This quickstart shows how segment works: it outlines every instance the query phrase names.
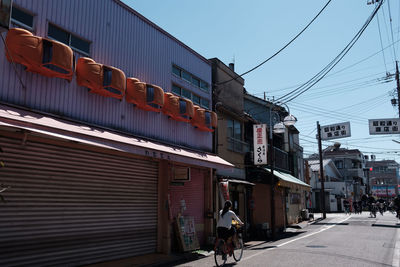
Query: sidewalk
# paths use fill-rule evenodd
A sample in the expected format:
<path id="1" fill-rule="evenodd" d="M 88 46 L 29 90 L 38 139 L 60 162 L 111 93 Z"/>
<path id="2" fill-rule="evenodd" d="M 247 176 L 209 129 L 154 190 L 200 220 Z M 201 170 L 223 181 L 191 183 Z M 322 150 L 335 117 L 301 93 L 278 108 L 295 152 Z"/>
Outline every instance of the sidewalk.
<path id="1" fill-rule="evenodd" d="M 171 266 L 181 264 L 199 259 L 205 257 L 213 255 L 212 247 L 207 250 L 199 250 L 191 252 L 173 253 L 169 255 L 162 254 L 158 253 L 150 254 L 118 260 L 83 266 L 86 267 L 135 267 L 142 266 L 140 267 Z M 281 239 L 286 238 L 292 233 L 305 228 L 309 225 L 317 222 L 322 220 L 322 214 L 314 213 L 314 220 L 305 221 L 295 224 L 289 225 L 284 233 L 277 237 L 277 239 Z M 273 242 L 263 240 L 253 241 L 249 241 L 245 242 L 245 247 L 252 247 L 257 246 L 262 243 L 269 242 Z"/>

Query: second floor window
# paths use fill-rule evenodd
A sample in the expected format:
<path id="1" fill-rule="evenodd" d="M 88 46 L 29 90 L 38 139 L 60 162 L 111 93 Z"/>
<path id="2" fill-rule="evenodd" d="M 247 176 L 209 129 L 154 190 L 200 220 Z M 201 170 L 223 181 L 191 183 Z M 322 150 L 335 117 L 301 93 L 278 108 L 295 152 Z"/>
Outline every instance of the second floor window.
<path id="1" fill-rule="evenodd" d="M 33 25 L 34 17 L 32 14 L 28 13 L 21 9 L 17 7 L 13 6 L 12 8 L 11 19 L 12 23 L 16 25 L 31 31 L 33 30 Z"/>
<path id="2" fill-rule="evenodd" d="M 242 126 L 240 122 L 235 120 L 229 120 L 228 118 L 227 123 L 227 133 L 228 149 L 232 151 L 240 153 L 244 153 L 249 151 L 249 147 L 247 143 L 244 142 L 242 136 L 243 136 L 242 131 Z"/>
<path id="3" fill-rule="evenodd" d="M 227 127 L 228 137 L 238 140 L 242 140 L 242 130 L 241 125 L 238 121 L 232 120 L 227 120 Z"/>
<path id="4" fill-rule="evenodd" d="M 48 37 L 55 40 L 65 44 L 69 46 L 73 49 L 85 55 L 89 55 L 90 49 L 90 42 L 89 42 L 70 33 L 54 25 L 49 23 L 48 28 Z"/>
<path id="5" fill-rule="evenodd" d="M 338 160 L 334 162 L 337 169 L 343 169 L 344 167 L 343 161 L 342 160 Z"/>

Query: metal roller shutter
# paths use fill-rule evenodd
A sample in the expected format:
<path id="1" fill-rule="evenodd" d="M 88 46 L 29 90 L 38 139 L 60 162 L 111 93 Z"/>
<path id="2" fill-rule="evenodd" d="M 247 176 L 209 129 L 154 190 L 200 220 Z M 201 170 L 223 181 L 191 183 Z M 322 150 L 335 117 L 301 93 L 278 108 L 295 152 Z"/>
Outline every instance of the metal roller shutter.
<path id="1" fill-rule="evenodd" d="M 47 144 L 27 141 L 25 145 L 21 145 L 21 140 L 0 137 L 1 156 L 6 165 L 0 169 L 0 183 L 11 186 L 3 195 L 7 203 L 0 203 L 0 266 L 48 266 L 74 266 L 156 252 L 157 230 L 157 192 L 158 164 L 154 162 Z"/>

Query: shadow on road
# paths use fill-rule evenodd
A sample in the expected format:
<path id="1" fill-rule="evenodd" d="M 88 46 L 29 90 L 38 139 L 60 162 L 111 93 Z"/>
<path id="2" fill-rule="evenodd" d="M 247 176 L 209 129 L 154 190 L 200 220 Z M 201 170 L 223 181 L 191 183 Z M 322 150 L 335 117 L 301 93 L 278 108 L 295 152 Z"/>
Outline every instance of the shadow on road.
<path id="1" fill-rule="evenodd" d="M 400 228 L 400 224 L 393 225 L 379 224 L 372 224 L 373 227 L 380 227 L 395 228 Z"/>
<path id="2" fill-rule="evenodd" d="M 349 225 L 349 223 L 325 223 L 317 222 L 319 223 L 315 223 L 312 225 Z"/>

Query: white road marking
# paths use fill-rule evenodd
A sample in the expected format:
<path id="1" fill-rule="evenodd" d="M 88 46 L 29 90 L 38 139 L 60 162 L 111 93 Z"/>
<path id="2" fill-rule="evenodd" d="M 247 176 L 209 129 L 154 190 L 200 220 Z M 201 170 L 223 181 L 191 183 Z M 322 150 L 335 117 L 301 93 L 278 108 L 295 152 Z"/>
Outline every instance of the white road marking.
<path id="1" fill-rule="evenodd" d="M 279 244 L 272 248 L 265 250 L 259 252 L 250 256 L 243 258 L 242 261 L 244 261 L 252 258 L 256 256 L 260 255 L 264 253 L 272 250 L 283 246 L 296 241 L 299 240 L 309 237 L 327 230 L 332 228 L 336 226 L 336 225 L 344 222 L 351 218 L 351 216 L 350 216 L 334 224 L 329 226 L 325 226 L 321 229 L 319 231 L 308 234 L 280 244 Z M 398 232 L 399 234 L 399 229 Z M 398 266 L 397 264 L 396 266 Z"/>
<path id="2" fill-rule="evenodd" d="M 399 267 L 400 265 L 400 229 L 397 229 L 396 232 L 396 242 L 394 247 L 394 251 L 392 263 L 392 266 Z"/>

